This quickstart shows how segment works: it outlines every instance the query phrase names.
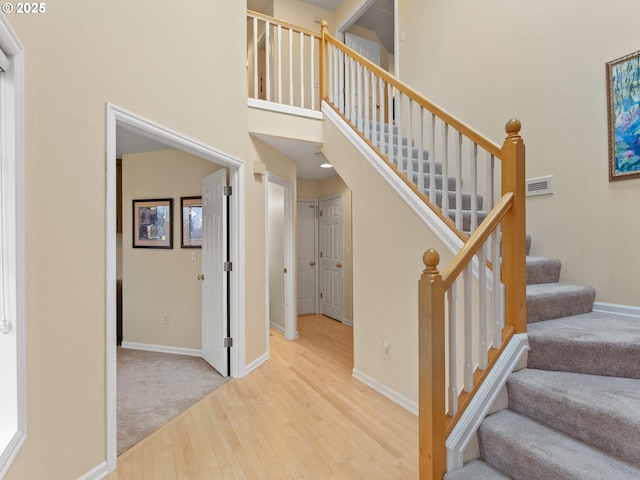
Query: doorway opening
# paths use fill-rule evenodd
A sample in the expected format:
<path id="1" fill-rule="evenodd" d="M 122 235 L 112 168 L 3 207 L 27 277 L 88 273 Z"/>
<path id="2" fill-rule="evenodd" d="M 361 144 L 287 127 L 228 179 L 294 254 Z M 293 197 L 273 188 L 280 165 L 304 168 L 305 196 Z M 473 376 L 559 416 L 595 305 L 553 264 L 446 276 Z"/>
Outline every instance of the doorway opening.
<path id="1" fill-rule="evenodd" d="M 266 244 L 267 326 L 267 333 L 271 327 L 285 336 L 285 340 L 294 340 L 298 338 L 297 319 L 295 312 L 295 269 L 294 242 L 295 236 L 293 220 L 294 205 L 293 200 L 293 185 L 286 180 L 269 172 L 266 177 Z M 267 352 L 269 346 L 267 341 Z"/>
<path id="2" fill-rule="evenodd" d="M 230 226 L 228 230 L 228 257 L 231 264 L 240 265 L 244 264 L 244 206 L 243 193 L 244 179 L 242 162 L 230 156 L 113 105 L 107 103 L 106 136 L 106 165 L 107 181 L 106 204 L 106 244 L 107 248 L 106 263 L 106 423 L 107 467 L 109 471 L 115 469 L 117 462 L 116 351 L 117 335 L 116 268 L 117 264 L 116 219 L 116 148 L 118 128 L 217 164 L 228 170 L 228 181 L 233 194 L 228 198 Z M 229 317 L 229 335 L 234 339 L 233 346 L 230 350 L 230 374 L 234 377 L 240 377 L 244 375 L 245 364 L 244 359 L 244 271 L 238 268 L 231 275 L 227 275 L 227 294 Z"/>

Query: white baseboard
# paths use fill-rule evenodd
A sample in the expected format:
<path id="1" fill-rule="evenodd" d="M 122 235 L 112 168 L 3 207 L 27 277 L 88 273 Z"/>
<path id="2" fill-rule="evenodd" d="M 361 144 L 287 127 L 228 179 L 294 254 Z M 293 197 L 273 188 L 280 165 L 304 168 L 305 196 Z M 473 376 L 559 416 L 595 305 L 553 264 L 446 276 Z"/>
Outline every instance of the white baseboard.
<path id="1" fill-rule="evenodd" d="M 513 337 L 479 389 L 446 441 L 447 453 L 447 472 L 463 467 L 464 452 L 476 433 L 480 425 L 499 395 L 509 376 L 516 368 L 521 358 L 529 349 L 527 334 L 518 334 Z"/>
<path id="2" fill-rule="evenodd" d="M 270 322 L 270 327 L 277 331 L 283 335 L 285 335 L 285 331 L 284 328 L 278 325 L 273 322 Z"/>
<path id="3" fill-rule="evenodd" d="M 594 302 L 592 309 L 593 313 L 594 312 L 636 319 L 640 321 L 640 307 L 623 305 L 600 302 Z"/>
<path id="4" fill-rule="evenodd" d="M 122 348 L 155 352 L 176 354 L 189 356 L 202 357 L 202 350 L 190 349 L 178 347 L 164 346 L 131 342 L 126 342 L 122 341 Z"/>
<path id="5" fill-rule="evenodd" d="M 348 319 L 344 319 L 343 318 L 342 323 L 350 327 L 353 327 L 353 320 Z"/>
<path id="6" fill-rule="evenodd" d="M 100 480 L 106 477 L 109 473 L 106 462 L 103 462 L 90 471 L 81 476 L 76 480 Z"/>
<path id="7" fill-rule="evenodd" d="M 401 406 L 415 415 L 418 415 L 418 404 L 415 402 L 405 397 L 387 386 L 382 384 L 375 379 L 354 368 L 352 372 L 353 377 L 367 385 L 379 393 L 393 401 L 395 403 Z"/>
<path id="8" fill-rule="evenodd" d="M 244 372 L 243 376 L 245 376 L 258 367 L 264 363 L 269 359 L 269 353 L 265 353 L 249 364 L 245 366 Z"/>

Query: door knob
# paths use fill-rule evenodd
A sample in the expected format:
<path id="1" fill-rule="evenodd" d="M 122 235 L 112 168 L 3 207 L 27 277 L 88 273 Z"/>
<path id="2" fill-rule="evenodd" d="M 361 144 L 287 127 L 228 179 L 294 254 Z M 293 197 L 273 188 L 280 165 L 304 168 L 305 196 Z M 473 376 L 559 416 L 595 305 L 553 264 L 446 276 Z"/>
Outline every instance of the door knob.
<path id="1" fill-rule="evenodd" d="M 336 266 L 337 268 L 341 268 L 342 267 L 342 263 L 337 263 Z"/>
<path id="2" fill-rule="evenodd" d="M 12 325 L 11 324 L 8 320 L 4 319 L 1 323 L 0 321 L 0 333 L 5 334 L 5 335 L 9 333 L 11 329 Z"/>
<path id="3" fill-rule="evenodd" d="M 316 265 L 316 262 L 315 261 L 311 261 L 309 264 L 311 267 L 312 265 L 312 267 Z"/>
<path id="4" fill-rule="evenodd" d="M 202 282 L 205 278 L 205 275 L 203 274 L 199 274 L 197 277 L 198 280 L 202 280 Z"/>

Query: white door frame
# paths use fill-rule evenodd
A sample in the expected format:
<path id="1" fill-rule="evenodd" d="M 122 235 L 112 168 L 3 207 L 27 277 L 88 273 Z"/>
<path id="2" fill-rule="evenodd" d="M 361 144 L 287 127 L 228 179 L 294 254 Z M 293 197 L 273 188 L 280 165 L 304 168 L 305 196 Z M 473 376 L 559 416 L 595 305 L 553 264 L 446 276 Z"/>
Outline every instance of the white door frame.
<path id="1" fill-rule="evenodd" d="M 27 427 L 26 421 L 27 409 L 26 386 L 26 278 L 25 187 L 25 128 L 24 81 L 25 73 L 24 48 L 4 15 L 0 15 L 0 48 L 9 62 L 9 67 L 0 80 L 0 101 L 2 106 L 0 128 L 0 143 L 2 147 L 0 163 L 2 169 L 1 184 L 0 216 L 3 256 L 1 274 L 4 304 L 0 321 L 9 321 L 8 330 L 2 335 L 2 354 L 3 364 L 0 368 L 7 368 L 8 376 L 2 375 L 0 387 L 5 395 L 0 414 L 3 433 L 0 439 L 0 478 L 4 478 L 26 439 Z"/>
<path id="2" fill-rule="evenodd" d="M 266 339 L 267 353 L 270 353 L 269 336 L 270 321 L 269 302 L 269 253 L 270 249 L 268 213 L 269 209 L 269 194 L 268 183 L 271 182 L 284 187 L 284 238 L 285 252 L 284 257 L 287 274 L 285 276 L 285 340 L 294 340 L 298 337 L 296 307 L 296 274 L 295 251 L 294 213 L 295 209 L 294 187 L 291 182 L 268 171 L 265 177 L 265 250 L 266 268 L 265 272 L 266 298 Z"/>
<path id="3" fill-rule="evenodd" d="M 376 0 L 363 0 L 345 19 L 336 29 L 336 38 L 344 43 L 346 31 L 374 4 Z M 399 78 L 399 29 L 398 0 L 394 0 L 394 76 Z"/>
<path id="4" fill-rule="evenodd" d="M 245 373 L 245 286 L 244 261 L 245 243 L 244 220 L 244 165 L 242 161 L 107 102 L 106 107 L 106 305 L 105 309 L 106 323 L 106 458 L 108 471 L 113 471 L 117 465 L 116 358 L 116 130 L 117 126 L 223 166 L 229 169 L 232 194 L 229 200 L 230 211 L 229 218 L 229 237 L 230 259 L 233 263 L 234 269 L 229 282 L 230 294 L 230 334 L 235 343 L 231 351 L 231 377 L 242 377 Z"/>
<path id="5" fill-rule="evenodd" d="M 296 198 L 296 209 L 299 201 L 313 202 L 315 207 L 314 246 L 314 260 L 318 268 L 315 269 L 314 276 L 315 285 L 314 292 L 314 313 L 317 314 L 319 313 L 320 300 L 319 295 L 320 291 L 319 286 L 319 217 L 318 213 L 319 205 L 319 198 L 301 197 Z M 296 235 L 297 233 L 297 227 L 296 229 Z"/>

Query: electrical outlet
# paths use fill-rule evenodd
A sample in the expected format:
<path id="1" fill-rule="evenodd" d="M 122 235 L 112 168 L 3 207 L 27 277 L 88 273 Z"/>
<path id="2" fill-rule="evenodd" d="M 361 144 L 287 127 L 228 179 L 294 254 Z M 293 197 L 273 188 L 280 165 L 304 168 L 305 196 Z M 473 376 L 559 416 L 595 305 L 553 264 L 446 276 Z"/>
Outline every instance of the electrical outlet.
<path id="1" fill-rule="evenodd" d="M 165 324 L 165 325 L 169 323 L 168 314 L 166 313 L 164 314 L 163 315 L 163 324 Z"/>

